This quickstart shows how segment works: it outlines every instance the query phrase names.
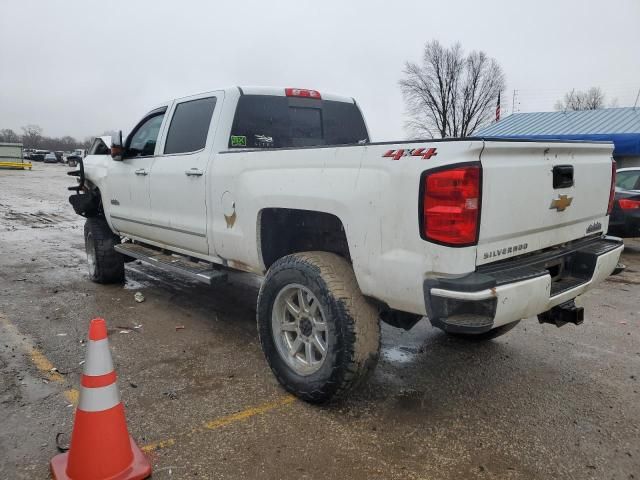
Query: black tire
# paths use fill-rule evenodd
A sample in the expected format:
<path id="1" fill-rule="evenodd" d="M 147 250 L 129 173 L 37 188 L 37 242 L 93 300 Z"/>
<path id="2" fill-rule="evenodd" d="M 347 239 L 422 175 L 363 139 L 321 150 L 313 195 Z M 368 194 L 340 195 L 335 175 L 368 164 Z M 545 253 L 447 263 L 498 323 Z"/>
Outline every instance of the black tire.
<path id="1" fill-rule="evenodd" d="M 304 400 L 313 403 L 321 403 L 340 398 L 363 381 L 374 369 L 378 361 L 380 345 L 380 328 L 378 312 L 365 298 L 360 291 L 352 268 L 349 262 L 335 254 L 324 252 L 305 252 L 286 256 L 276 261 L 269 270 L 260 290 L 257 308 L 257 319 L 260 342 L 268 363 L 279 382 L 290 392 Z M 298 374 L 282 357 L 275 342 L 272 325 L 273 306 L 279 293 L 292 285 L 303 285 L 316 297 L 321 308 L 326 325 L 326 355 L 318 371 L 307 375 Z"/>
<path id="2" fill-rule="evenodd" d="M 520 320 L 514 322 L 500 326 L 486 332 L 478 334 L 469 334 L 461 333 L 445 332 L 450 336 L 472 342 L 479 342 L 491 340 L 501 336 L 507 333 L 517 326 L 520 322 Z"/>
<path id="3" fill-rule="evenodd" d="M 120 242 L 120 238 L 112 232 L 104 217 L 91 217 L 86 220 L 84 228 L 85 246 L 87 254 L 89 266 L 89 275 L 91 280 L 97 283 L 103 284 L 122 283 L 125 277 L 124 270 L 124 256 L 114 250 L 114 246 Z"/>

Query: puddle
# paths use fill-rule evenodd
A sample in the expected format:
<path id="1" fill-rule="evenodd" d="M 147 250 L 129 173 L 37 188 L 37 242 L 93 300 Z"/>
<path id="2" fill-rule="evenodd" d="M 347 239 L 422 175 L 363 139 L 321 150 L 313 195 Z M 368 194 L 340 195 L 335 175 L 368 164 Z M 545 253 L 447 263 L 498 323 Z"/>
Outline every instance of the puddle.
<path id="1" fill-rule="evenodd" d="M 139 282 L 135 280 L 128 278 L 127 277 L 125 283 L 123 287 L 126 290 L 138 290 L 143 289 L 149 287 L 148 283 Z"/>
<path id="2" fill-rule="evenodd" d="M 418 348 L 403 346 L 395 346 L 393 347 L 384 347 L 382 350 L 382 354 L 384 358 L 388 361 L 398 363 L 408 363 L 414 361 L 415 358 L 418 352 Z"/>

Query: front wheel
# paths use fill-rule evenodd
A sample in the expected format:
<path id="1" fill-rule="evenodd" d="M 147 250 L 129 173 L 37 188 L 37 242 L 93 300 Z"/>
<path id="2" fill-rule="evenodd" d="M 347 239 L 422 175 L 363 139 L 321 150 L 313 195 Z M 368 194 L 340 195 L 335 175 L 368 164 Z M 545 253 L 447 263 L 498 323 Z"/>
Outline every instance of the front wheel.
<path id="1" fill-rule="evenodd" d="M 377 310 L 365 299 L 359 288 L 351 265 L 343 258 L 331 253 L 321 252 L 305 252 L 287 256 L 280 259 L 271 266 L 262 285 L 258 299 L 257 318 L 260 341 L 267 360 L 278 381 L 290 392 L 309 402 L 320 403 L 341 397 L 367 377 L 373 370 L 378 361 L 380 341 L 380 328 Z"/>
<path id="2" fill-rule="evenodd" d="M 124 257 L 113 248 L 118 244 L 120 240 L 118 236 L 113 233 L 106 221 L 103 217 L 91 217 L 86 220 L 84 228 L 85 246 L 88 262 L 90 279 L 95 282 L 103 284 L 120 283 L 124 282 Z"/>

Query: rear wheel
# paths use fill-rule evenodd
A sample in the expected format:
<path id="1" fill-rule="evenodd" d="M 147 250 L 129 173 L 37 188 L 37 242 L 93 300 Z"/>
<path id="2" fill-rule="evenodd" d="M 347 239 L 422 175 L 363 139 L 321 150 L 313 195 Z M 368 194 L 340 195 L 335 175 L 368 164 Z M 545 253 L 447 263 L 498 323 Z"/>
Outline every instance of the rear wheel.
<path id="1" fill-rule="evenodd" d="M 380 329 L 377 310 L 366 300 L 359 289 L 351 265 L 343 258 L 331 253 L 321 252 L 307 252 L 287 256 L 280 259 L 271 266 L 262 285 L 258 299 L 257 318 L 260 341 L 267 360 L 278 381 L 290 392 L 307 401 L 315 403 L 324 402 L 341 397 L 366 378 L 374 368 L 379 357 Z"/>
<path id="2" fill-rule="evenodd" d="M 124 282 L 124 256 L 114 250 L 114 246 L 120 243 L 120 238 L 112 232 L 104 217 L 91 217 L 86 220 L 84 228 L 85 244 L 89 269 L 89 275 L 92 281 L 103 284 L 120 283 Z"/>
<path id="3" fill-rule="evenodd" d="M 514 322 L 500 326 L 486 332 L 478 334 L 469 334 L 461 333 L 445 332 L 450 336 L 466 340 L 472 342 L 479 342 L 491 340 L 495 338 L 499 337 L 507 333 L 518 325 L 520 321 L 519 320 Z"/>

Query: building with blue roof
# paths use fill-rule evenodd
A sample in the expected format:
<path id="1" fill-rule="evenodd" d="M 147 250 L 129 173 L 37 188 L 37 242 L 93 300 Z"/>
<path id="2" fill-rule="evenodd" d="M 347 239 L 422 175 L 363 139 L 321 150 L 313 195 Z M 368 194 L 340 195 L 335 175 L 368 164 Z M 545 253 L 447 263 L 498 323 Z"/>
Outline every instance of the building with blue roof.
<path id="1" fill-rule="evenodd" d="M 476 132 L 473 136 L 536 139 L 610 141 L 614 143 L 614 157 L 618 164 L 618 168 L 634 166 L 640 166 L 640 108 L 626 107 L 578 111 L 539 112 L 533 113 L 515 113 Z"/>

